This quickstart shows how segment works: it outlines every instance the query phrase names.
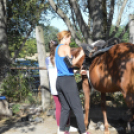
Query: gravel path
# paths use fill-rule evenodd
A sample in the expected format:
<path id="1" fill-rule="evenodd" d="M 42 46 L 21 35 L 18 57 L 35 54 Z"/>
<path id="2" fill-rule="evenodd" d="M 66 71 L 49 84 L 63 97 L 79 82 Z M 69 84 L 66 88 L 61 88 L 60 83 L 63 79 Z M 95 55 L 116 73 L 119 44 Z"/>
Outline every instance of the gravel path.
<path id="1" fill-rule="evenodd" d="M 0 127 L 0 134 L 58 134 L 56 133 L 57 129 L 55 118 L 54 120 L 53 117 L 50 117 L 48 118 L 42 123 L 36 123 L 22 122 L 18 122 L 13 124 L 7 125 L 3 125 L 5 126 Z M 96 129 L 96 130 L 92 128 L 87 131 L 91 132 L 93 134 L 103 134 L 103 130 L 102 132 L 100 129 Z M 111 130 L 113 129 L 110 130 L 111 134 L 119 134 L 116 130 L 116 129 Z M 77 132 L 70 132 L 70 134 L 80 134 Z"/>
<path id="2" fill-rule="evenodd" d="M 57 134 L 57 127 L 55 119 L 51 116 L 49 117 L 47 117 L 44 122 L 40 123 L 36 123 L 27 121 L 23 122 L 12 122 L 14 123 L 9 122 L 3 123 L 5 122 L 0 121 L 0 134 Z M 103 118 L 102 115 L 100 108 L 92 108 L 92 110 L 90 110 L 90 115 L 91 119 L 88 131 L 92 133 L 93 134 L 104 134 Z M 126 134 L 126 132 L 125 127 L 128 125 L 124 124 L 124 127 L 122 123 L 120 124 L 119 125 L 119 120 L 116 120 L 115 123 L 109 121 L 109 124 L 112 124 L 110 128 L 109 127 L 110 133 L 111 134 Z M 124 116 L 120 113 L 117 113 L 121 111 L 120 110 L 115 110 L 112 108 L 108 109 L 108 116 L 113 119 L 120 115 L 120 116 Z M 76 120 L 74 116 L 71 116 L 71 125 L 76 127 Z M 80 134 L 77 132 L 72 132 L 69 134 Z M 101 123 L 103 124 L 98 127 L 98 128 L 94 126 L 98 126 L 96 125 Z M 124 114 L 123 110 L 121 110 L 123 112 Z"/>

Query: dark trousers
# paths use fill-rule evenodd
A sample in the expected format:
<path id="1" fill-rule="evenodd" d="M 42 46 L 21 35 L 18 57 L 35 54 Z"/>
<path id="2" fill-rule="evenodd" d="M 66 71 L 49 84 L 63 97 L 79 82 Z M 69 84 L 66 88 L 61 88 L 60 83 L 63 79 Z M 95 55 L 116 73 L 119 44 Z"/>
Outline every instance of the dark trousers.
<path id="1" fill-rule="evenodd" d="M 84 133 L 86 131 L 85 128 L 83 114 L 81 102 L 80 100 L 78 91 L 77 86 L 75 79 L 75 77 L 73 76 L 59 76 L 58 78 L 57 76 L 56 86 L 58 93 L 59 98 L 61 103 L 62 108 L 61 112 L 60 123 L 60 129 L 61 131 L 65 131 L 65 127 L 69 116 L 70 111 L 70 107 L 73 111 L 75 116 L 76 116 L 77 124 L 81 133 Z"/>

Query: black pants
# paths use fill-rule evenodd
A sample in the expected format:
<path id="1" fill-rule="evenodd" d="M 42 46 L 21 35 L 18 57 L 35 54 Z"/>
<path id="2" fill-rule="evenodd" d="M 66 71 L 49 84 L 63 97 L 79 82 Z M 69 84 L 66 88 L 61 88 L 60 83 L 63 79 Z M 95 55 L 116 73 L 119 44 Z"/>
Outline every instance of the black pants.
<path id="1" fill-rule="evenodd" d="M 65 127 L 69 116 L 70 111 L 70 107 L 72 109 L 76 117 L 77 123 L 78 126 L 80 131 L 82 132 L 80 133 L 84 133 L 86 131 L 85 128 L 83 114 L 81 102 L 80 100 L 78 91 L 77 86 L 75 79 L 75 77 L 73 76 L 59 76 L 61 77 L 57 77 L 56 87 L 58 92 L 59 100 L 60 98 L 62 108 L 61 112 L 60 123 L 60 129 L 61 131 L 65 131 Z"/>

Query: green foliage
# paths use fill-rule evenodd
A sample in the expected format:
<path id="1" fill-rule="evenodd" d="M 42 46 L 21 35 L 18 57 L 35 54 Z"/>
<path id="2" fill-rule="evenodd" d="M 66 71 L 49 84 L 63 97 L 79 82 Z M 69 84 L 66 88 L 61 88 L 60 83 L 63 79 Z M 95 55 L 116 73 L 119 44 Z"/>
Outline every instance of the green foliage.
<path id="1" fill-rule="evenodd" d="M 27 40 L 24 47 L 23 47 L 22 51 L 19 55 L 20 57 L 31 56 L 35 54 L 36 52 L 37 54 L 37 48 L 36 39 L 32 38 L 31 38 Z"/>
<path id="2" fill-rule="evenodd" d="M 30 104 L 34 104 L 38 103 L 38 100 L 35 100 L 32 96 L 28 96 L 27 99 Z"/>
<path id="3" fill-rule="evenodd" d="M 50 40 L 54 40 L 58 41 L 57 38 L 57 34 L 59 31 L 56 27 L 50 26 L 45 26 L 44 29 L 44 34 L 45 44 L 46 46 L 45 47 L 47 52 L 51 51 L 49 49 L 49 44 Z"/>
<path id="4" fill-rule="evenodd" d="M 79 83 L 82 79 L 80 73 L 75 73 L 75 77 L 76 83 Z"/>
<path id="5" fill-rule="evenodd" d="M 114 100 L 114 102 L 118 107 L 127 106 L 124 98 L 122 94 L 117 94 L 119 95 L 114 94 L 113 96 Z"/>
<path id="6" fill-rule="evenodd" d="M 74 48 L 72 47 L 78 47 L 78 45 L 74 42 L 76 41 L 72 41 L 70 44 L 70 47 Z"/>
<path id="7" fill-rule="evenodd" d="M 47 11 L 48 5 L 46 2 L 44 4 L 44 0 L 24 0 L 26 1 L 22 0 L 9 0 L 7 1 L 7 5 L 8 9 L 7 7 L 8 20 L 8 32 L 12 32 L 17 35 L 17 33 L 25 35 L 24 34 L 23 32 L 27 32 L 30 28 L 30 26 L 34 26 L 38 24 L 38 22 L 40 19 L 42 11 L 44 11 L 44 14 L 47 14 L 46 9 Z M 11 31 L 9 31 L 10 28 Z"/>
<path id="8" fill-rule="evenodd" d="M 83 107 L 84 107 L 84 94 L 82 89 L 81 91 L 82 87 L 82 78 L 80 73 L 78 72 L 76 73 L 75 74 L 75 78 L 79 92 L 79 96 Z"/>
<path id="9" fill-rule="evenodd" d="M 25 38 L 29 32 L 30 31 L 32 32 L 36 25 L 38 25 L 39 21 L 40 19 L 41 21 L 41 14 L 47 14 L 47 10 L 49 6 L 47 2 L 44 2 L 44 0 L 11 0 L 7 0 L 7 27 L 8 43 L 8 47 L 10 56 L 13 57 L 14 55 L 15 50 L 19 50 L 19 49 L 21 45 L 24 41 Z M 19 57 L 23 57 L 24 55 L 23 51 L 22 54 L 19 55 Z M 44 17 L 43 16 L 43 20 L 45 20 L 48 18 Z M 30 54 L 33 49 L 32 47 L 32 50 L 29 50 Z M 48 25 L 48 23 L 50 21 L 46 21 Z M 36 50 L 35 48 L 34 51 Z"/>
<path id="10" fill-rule="evenodd" d="M 2 88 L 3 92 L 4 95 L 12 101 L 20 101 L 25 100 L 27 96 L 32 96 L 29 86 L 27 78 L 25 78 L 23 73 L 19 73 L 15 75 L 10 75 L 12 74 L 8 73 L 8 76 L 3 80 L 1 88 Z"/>
<path id="11" fill-rule="evenodd" d="M 116 35 L 115 33 L 114 37 L 120 38 L 122 42 L 128 42 L 129 37 L 129 33 L 128 29 L 125 31 L 125 27 L 121 27 L 121 25 L 117 30 L 117 27 L 113 26 L 111 26 L 110 33 L 110 37 L 114 31 L 116 31 Z M 123 32 L 124 30 L 125 32 Z M 123 34 L 122 35 L 122 33 L 123 33 Z"/>
<path id="12" fill-rule="evenodd" d="M 19 112 L 20 110 L 20 105 L 18 104 L 14 104 L 12 107 L 12 112 L 15 114 Z"/>
<path id="13" fill-rule="evenodd" d="M 83 107 L 84 107 L 85 97 L 83 92 L 82 89 L 79 93 L 79 96 Z"/>
<path id="14" fill-rule="evenodd" d="M 26 42 L 23 48 L 22 47 L 22 51 L 20 52 L 18 57 L 23 58 L 26 56 L 31 56 L 35 54 L 36 52 L 37 54 L 37 46 L 36 39 L 34 38 L 29 38 Z M 49 52 L 49 43 L 51 39 L 53 40 L 57 40 L 57 36 L 56 36 L 59 31 L 58 30 L 58 29 L 52 26 L 47 26 L 42 28 L 44 28 L 44 35 L 46 51 Z M 24 38 L 21 39 L 21 38 L 17 40 L 16 36 L 15 38 L 14 36 L 12 43 L 13 43 L 12 47 L 11 45 L 9 45 L 9 49 L 12 57 L 14 56 L 14 50 L 18 49 Z"/>
<path id="15" fill-rule="evenodd" d="M 126 33 L 123 35 L 122 40 L 124 42 L 129 42 L 129 32 L 127 30 Z"/>
<path id="16" fill-rule="evenodd" d="M 37 48 L 36 39 L 32 38 L 31 38 L 27 40 L 23 48 L 22 47 L 22 51 L 20 52 L 18 57 L 20 58 L 24 58 L 26 56 L 31 56 L 35 54 L 36 52 L 37 54 Z M 14 55 L 14 50 L 19 49 L 20 45 L 23 43 L 23 39 L 25 38 L 16 39 L 18 38 L 14 37 L 12 43 L 13 43 L 11 47 L 11 45 L 9 45 L 10 54 L 12 58 Z"/>
<path id="17" fill-rule="evenodd" d="M 14 55 L 15 50 L 18 50 L 22 42 L 23 42 L 24 37 L 19 36 L 17 37 L 17 36 L 12 36 L 8 34 L 8 49 L 9 49 L 9 53 L 12 58 Z M 20 54 L 21 55 L 21 54 Z M 21 57 L 21 56 L 20 56 Z"/>
<path id="18" fill-rule="evenodd" d="M 77 84 L 78 90 L 81 90 L 82 88 L 82 78 L 79 72 L 77 73 L 75 73 L 75 79 Z"/>

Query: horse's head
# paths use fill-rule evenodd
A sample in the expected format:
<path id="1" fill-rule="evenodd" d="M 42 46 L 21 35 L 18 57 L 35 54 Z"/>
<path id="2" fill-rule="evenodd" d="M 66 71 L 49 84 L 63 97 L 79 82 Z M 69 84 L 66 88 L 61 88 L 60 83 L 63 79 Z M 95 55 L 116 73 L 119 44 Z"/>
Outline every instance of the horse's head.
<path id="1" fill-rule="evenodd" d="M 76 48 L 71 48 L 71 55 L 76 58 L 79 54 L 79 52 L 83 49 L 80 47 Z M 85 57 L 84 55 L 83 58 L 82 56 L 78 62 L 77 62 L 76 66 L 79 68 L 81 68 L 82 65 Z"/>

